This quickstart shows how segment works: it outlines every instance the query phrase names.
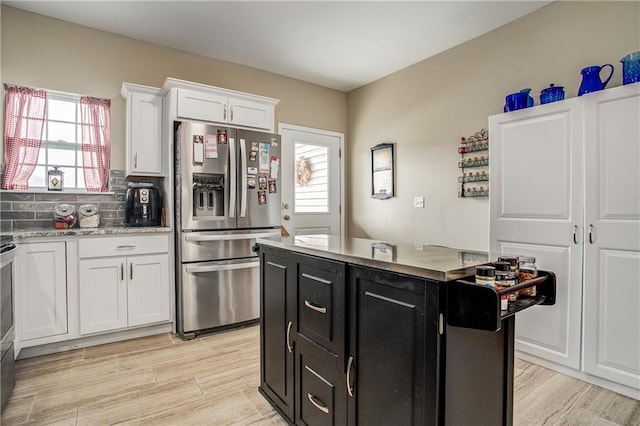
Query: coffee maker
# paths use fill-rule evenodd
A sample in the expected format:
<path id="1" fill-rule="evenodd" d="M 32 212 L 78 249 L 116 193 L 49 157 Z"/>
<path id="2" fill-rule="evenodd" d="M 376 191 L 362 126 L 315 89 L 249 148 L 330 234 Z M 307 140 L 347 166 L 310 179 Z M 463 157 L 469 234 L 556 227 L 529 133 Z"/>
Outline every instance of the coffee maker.
<path id="1" fill-rule="evenodd" d="M 162 198 L 159 190 L 150 183 L 138 183 L 130 182 L 127 191 L 125 201 L 125 226 L 137 227 L 154 226 L 160 226 L 162 214 Z"/>

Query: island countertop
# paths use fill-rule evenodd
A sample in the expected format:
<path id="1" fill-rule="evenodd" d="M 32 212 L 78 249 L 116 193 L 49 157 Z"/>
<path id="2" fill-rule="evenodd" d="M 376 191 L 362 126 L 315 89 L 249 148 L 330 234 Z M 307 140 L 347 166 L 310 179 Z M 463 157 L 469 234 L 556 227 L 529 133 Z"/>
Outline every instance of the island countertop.
<path id="1" fill-rule="evenodd" d="M 456 249 L 438 246 L 424 245 L 399 244 L 367 239 L 341 237 L 329 235 L 305 235 L 288 237 L 257 239 L 258 244 L 285 249 L 292 251 L 375 268 L 441 281 L 450 281 L 474 275 L 476 266 L 489 263 L 491 259 L 490 253 L 477 251 Z"/>

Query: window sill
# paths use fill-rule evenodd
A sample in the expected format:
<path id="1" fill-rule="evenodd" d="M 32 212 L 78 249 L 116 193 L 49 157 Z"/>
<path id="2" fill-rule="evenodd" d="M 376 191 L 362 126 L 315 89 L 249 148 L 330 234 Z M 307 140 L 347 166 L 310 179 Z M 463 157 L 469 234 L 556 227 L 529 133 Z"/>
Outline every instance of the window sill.
<path id="1" fill-rule="evenodd" d="M 70 194 L 93 195 L 112 195 L 116 193 L 112 191 L 106 192 L 89 192 L 85 190 L 77 189 L 66 189 L 62 191 L 50 191 L 46 189 L 42 188 L 33 188 L 35 189 L 23 190 L 6 190 L 4 189 L 0 190 L 0 194 L 20 193 L 31 194 Z"/>

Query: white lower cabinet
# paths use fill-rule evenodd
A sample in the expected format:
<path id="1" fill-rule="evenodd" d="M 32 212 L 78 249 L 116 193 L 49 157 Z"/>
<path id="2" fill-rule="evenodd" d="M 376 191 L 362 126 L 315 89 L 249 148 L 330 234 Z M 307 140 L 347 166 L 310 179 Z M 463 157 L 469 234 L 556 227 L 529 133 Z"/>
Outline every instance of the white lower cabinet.
<path id="1" fill-rule="evenodd" d="M 160 245 L 156 245 L 153 250 L 166 253 L 154 254 L 136 254 L 141 248 L 149 245 L 144 238 L 159 238 L 155 236 L 111 240 L 97 248 L 100 241 L 80 240 L 79 283 L 80 317 L 80 333 L 83 335 L 163 322 L 170 320 L 170 307 L 169 256 L 167 252 L 166 236 L 159 237 Z M 105 253 L 105 247 L 113 247 L 112 253 Z M 131 253 L 126 256 L 116 256 L 123 252 Z"/>
<path id="2" fill-rule="evenodd" d="M 555 306 L 538 306 L 519 314 L 516 329 L 516 349 L 554 366 L 569 367 L 581 378 L 637 398 L 640 385 L 640 135 L 640 84 L 631 84 L 529 109 L 490 117 L 491 152 L 490 248 L 492 252 L 536 256 L 539 268 L 554 271 L 557 276 L 557 297 Z"/>
<path id="3" fill-rule="evenodd" d="M 640 83 L 617 90 L 602 91 L 586 105 L 585 118 L 585 165 L 586 177 L 585 204 L 584 331 L 584 372 L 640 390 L 640 105 Z M 635 398 L 640 398 L 640 391 Z"/>
<path id="4" fill-rule="evenodd" d="M 66 245 L 63 241 L 50 242 L 26 243 L 20 244 L 18 285 L 16 286 L 17 340 L 24 341 L 67 334 L 68 330 L 67 301 Z"/>
<path id="5" fill-rule="evenodd" d="M 87 334 L 127 327 L 127 281 L 124 275 L 126 258 L 108 258 L 106 259 L 88 259 L 79 261 L 79 280 L 80 286 L 79 290 L 80 304 L 80 334 Z"/>

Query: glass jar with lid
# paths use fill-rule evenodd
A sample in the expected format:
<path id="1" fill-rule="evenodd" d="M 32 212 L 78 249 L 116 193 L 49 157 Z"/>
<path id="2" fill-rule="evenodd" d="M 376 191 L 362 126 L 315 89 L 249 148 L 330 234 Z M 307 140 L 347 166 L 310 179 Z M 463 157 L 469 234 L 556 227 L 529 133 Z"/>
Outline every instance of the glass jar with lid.
<path id="1" fill-rule="evenodd" d="M 505 261 L 498 261 L 494 263 L 496 270 L 496 287 L 503 288 L 514 286 L 517 284 L 517 277 L 516 273 L 511 270 L 511 266 L 509 262 Z M 516 292 L 508 294 L 508 301 L 512 302 L 516 301 L 518 296 Z"/>
<path id="2" fill-rule="evenodd" d="M 495 286 L 496 275 L 494 266 L 482 265 L 476 267 L 475 283 L 480 284 L 491 286 Z"/>
<path id="3" fill-rule="evenodd" d="M 538 277 L 538 270 L 536 265 L 536 261 L 535 257 L 529 256 L 521 256 L 519 259 L 519 281 L 522 282 Z M 528 296 L 535 297 L 537 293 L 536 287 L 532 287 L 521 290 L 520 294 L 524 296 Z"/>

